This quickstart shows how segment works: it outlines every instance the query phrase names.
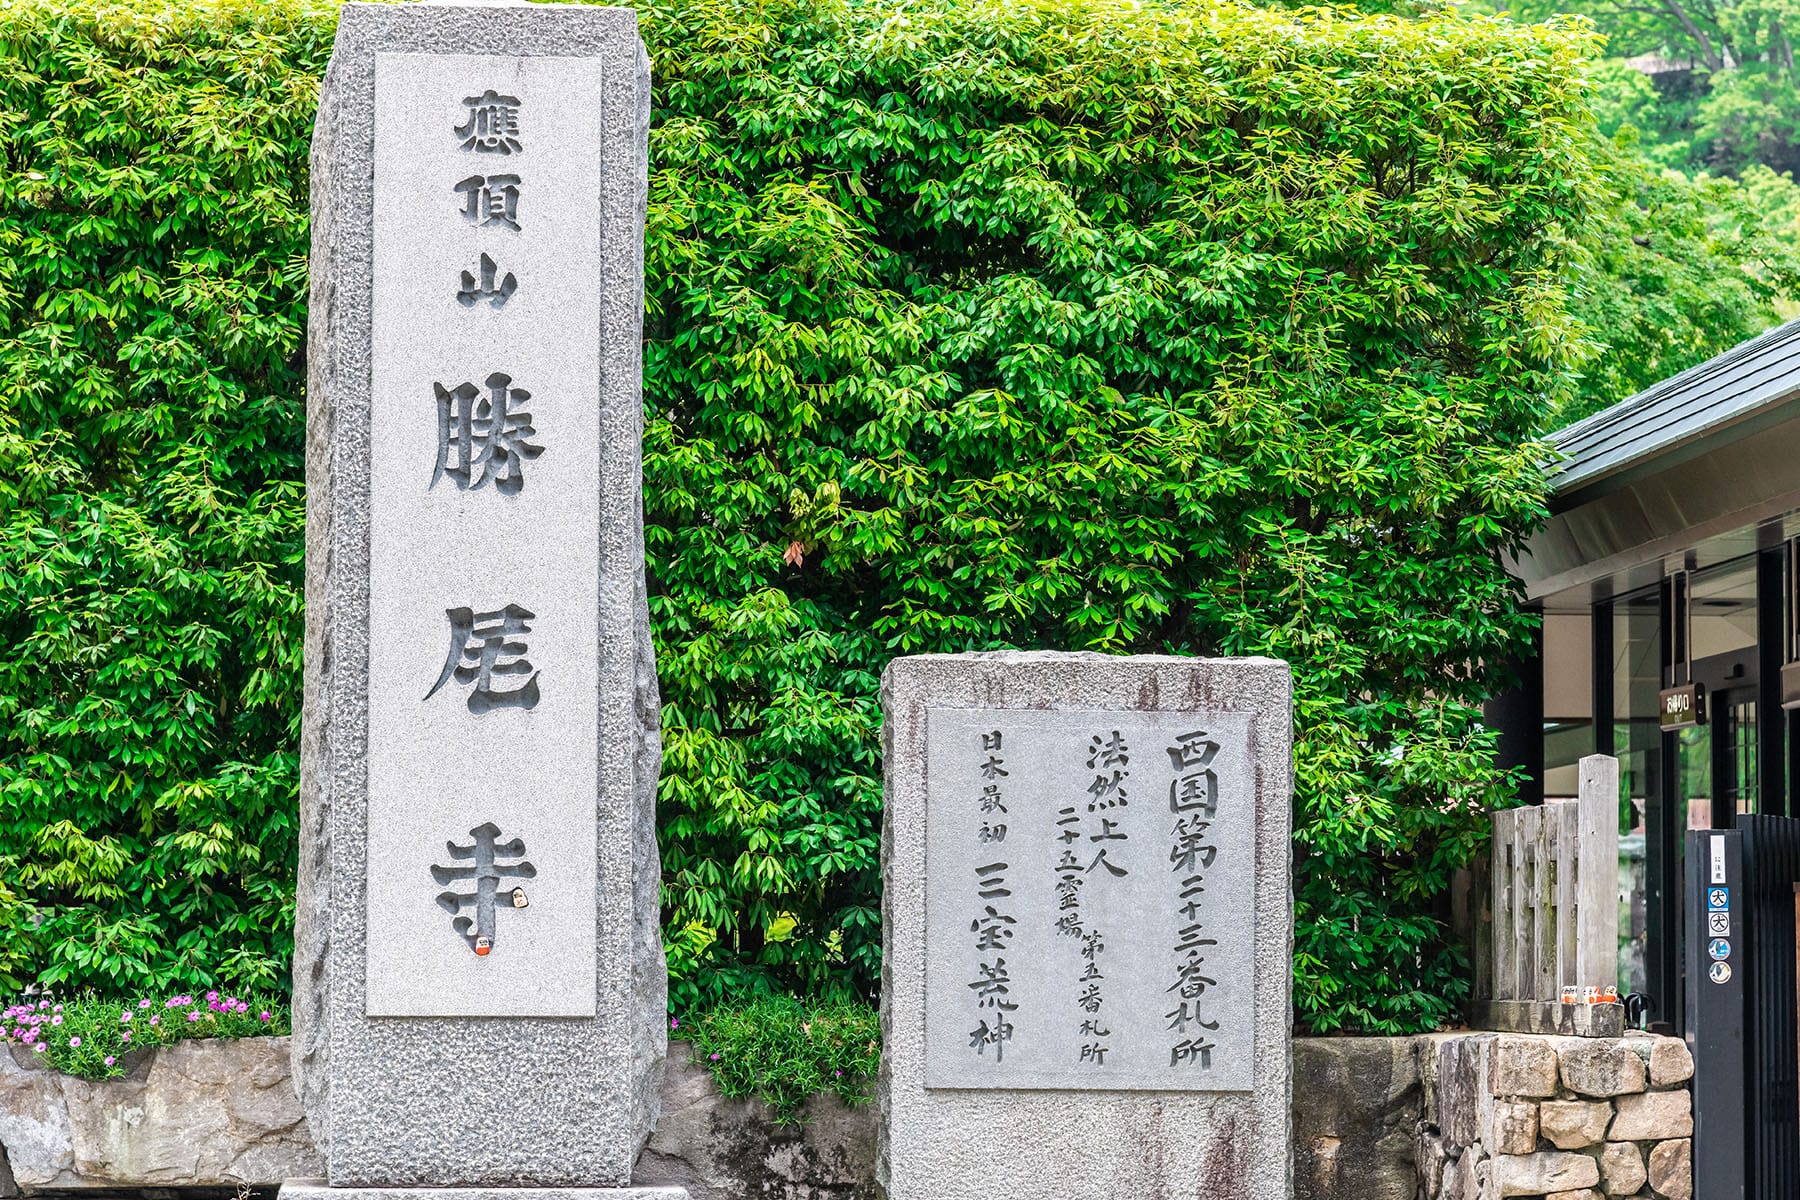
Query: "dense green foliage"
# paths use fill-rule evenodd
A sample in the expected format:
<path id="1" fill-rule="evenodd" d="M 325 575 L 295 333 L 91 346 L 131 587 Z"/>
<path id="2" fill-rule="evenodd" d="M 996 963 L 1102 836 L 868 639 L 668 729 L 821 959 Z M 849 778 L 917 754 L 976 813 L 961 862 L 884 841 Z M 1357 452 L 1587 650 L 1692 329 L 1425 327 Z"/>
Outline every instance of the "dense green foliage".
<path id="1" fill-rule="evenodd" d="M 1570 256 L 1577 272 L 1571 309 L 1594 344 L 1594 354 L 1569 406 L 1552 419 L 1559 424 L 1604 407 L 1796 315 L 1800 192 L 1789 173 L 1800 163 L 1800 79 L 1795 76 L 1789 37 L 1794 15 L 1781 6 L 1730 0 L 1521 0 L 1476 0 L 1476 6 L 1538 20 L 1557 12 L 1583 15 L 1607 36 L 1609 58 L 1593 65 L 1590 99 L 1604 141 L 1593 149 L 1602 180 L 1590 224 L 1573 233 Z"/>
<path id="2" fill-rule="evenodd" d="M 26 4 L 0 8 L 0 15 L 0 531 L 0 879 L 37 913 L 30 923 L 15 909 L 0 950 L 0 996 L 30 977 L 130 994 L 226 979 L 251 987 L 284 986 L 291 938 L 301 605 L 304 265 L 307 231 L 306 141 L 331 30 L 314 14 L 274 5 L 205 10 L 189 19 Z"/>
<path id="3" fill-rule="evenodd" d="M 665 694 L 665 910 L 677 1013 L 756 993 L 869 994 L 878 968 L 878 670 L 893 654 L 1003 646 L 1274 654 L 1294 662 L 1297 693 L 1297 1008 L 1312 1029 L 1414 1030 L 1449 1018 L 1468 978 L 1441 918 L 1448 878 L 1480 845 L 1483 807 L 1508 796 L 1474 707 L 1528 624 L 1498 557 L 1542 512 L 1534 430 L 1550 417 L 1575 344 L 1565 314 L 1557 235 L 1580 221 L 1589 147 L 1576 80 L 1591 43 L 1581 28 L 1263 12 L 1220 3 L 656 0 L 639 5 L 658 74 L 649 239 L 646 468 L 652 608 Z M 124 993 L 166 982 L 278 977 L 287 948 L 297 690 L 301 313 L 306 121 L 332 18 L 321 2 L 215 5 L 28 0 L 0 11 L 5 266 L 0 268 L 0 846 L 11 886 L 42 922 L 10 930 L 11 972 Z"/>
<path id="4" fill-rule="evenodd" d="M 1742 182 L 1703 174 L 1693 177 L 1648 160 L 1627 133 L 1618 141 L 1597 139 L 1593 152 L 1598 166 L 1590 221 L 1569 232 L 1568 257 L 1572 267 L 1572 309 L 1593 345 L 1576 392 L 1552 420 L 1564 424 L 1610 405 L 1765 331 L 1780 320 L 1788 300 L 1800 292 L 1800 188 L 1763 166 L 1751 167 Z"/>
<path id="5" fill-rule="evenodd" d="M 735 1098 L 755 1097 L 771 1105 L 777 1123 L 798 1123 L 807 1098 L 828 1092 L 853 1105 L 866 1101 L 880 1061 L 879 1021 L 875 1010 L 866 1003 L 854 1001 L 818 1006 L 804 1004 L 790 997 L 769 997 L 708 1013 L 694 1020 L 672 1019 L 670 1038 L 687 1040 L 692 1058 L 710 1071 L 725 1096 Z"/>
<path id="6" fill-rule="evenodd" d="M 1784 173 L 1800 168 L 1800 83 L 1791 42 L 1800 13 L 1764 0 L 1531 0 L 1514 3 L 1497 0 L 1493 8 L 1508 8 L 1526 19 L 1542 19 L 1553 13 L 1578 13 L 1591 18 L 1608 40 L 1608 81 L 1597 106 L 1603 123 L 1624 115 L 1647 135 L 1654 155 L 1664 164 L 1734 174 L 1757 162 Z"/>

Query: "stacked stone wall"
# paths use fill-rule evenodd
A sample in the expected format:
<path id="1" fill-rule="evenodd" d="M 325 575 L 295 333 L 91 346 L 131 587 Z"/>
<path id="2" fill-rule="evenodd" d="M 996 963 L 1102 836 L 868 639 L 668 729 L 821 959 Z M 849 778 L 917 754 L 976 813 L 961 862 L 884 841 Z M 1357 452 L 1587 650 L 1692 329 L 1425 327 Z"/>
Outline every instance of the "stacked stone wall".
<path id="1" fill-rule="evenodd" d="M 1419 1143 L 1418 1170 L 1423 1200 L 1501 1200 L 1508 1197 L 1590 1200 L 1624 1197 L 1646 1200 L 1693 1200 L 1691 1140 L 1693 1126 L 1689 1086 L 1694 1066 L 1685 1044 L 1673 1038 L 1632 1035 L 1617 1039 L 1488 1034 L 1451 1034 L 1418 1039 L 1425 1108 Z"/>
<path id="2" fill-rule="evenodd" d="M 1306 1038 L 1293 1042 L 1295 1200 L 1496 1200 L 1510 1196 L 1597 1200 L 1621 1197 L 1691 1200 L 1687 1051 L 1673 1038 L 1576 1039 L 1463 1033 L 1414 1038 Z M 260 1038 L 237 1042 L 191 1042 L 131 1057 L 126 1078 L 94 1083 L 47 1071 L 20 1047 L 0 1048 L 0 1197 L 198 1188 L 264 1187 L 322 1171 L 289 1074 L 288 1039 Z M 638 1166 L 639 1183 L 681 1183 L 698 1200 L 875 1200 L 875 1107 L 846 1108 L 830 1095 L 812 1099 L 802 1126 L 779 1126 L 760 1102 L 726 1099 L 686 1047 L 674 1045 L 662 1091 L 662 1119 Z"/>

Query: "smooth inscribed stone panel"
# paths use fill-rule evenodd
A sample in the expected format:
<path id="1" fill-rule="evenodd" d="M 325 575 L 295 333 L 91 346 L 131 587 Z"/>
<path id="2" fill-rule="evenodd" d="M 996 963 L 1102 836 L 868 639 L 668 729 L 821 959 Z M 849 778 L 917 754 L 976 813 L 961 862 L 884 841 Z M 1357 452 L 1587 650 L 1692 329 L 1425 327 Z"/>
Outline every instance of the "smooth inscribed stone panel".
<path id="1" fill-rule="evenodd" d="M 602 78 L 598 59 L 386 52 L 375 54 L 374 286 L 372 311 L 368 1013 L 416 1016 L 590 1016 L 595 1012 L 595 802 L 599 687 L 600 369 Z"/>
<path id="2" fill-rule="evenodd" d="M 926 1086 L 932 1087 L 1076 1088 L 1241 1091 L 1252 1087 L 1256 907 L 1254 903 L 1254 771 L 1246 712 L 1020 711 L 936 707 L 928 710 Z"/>

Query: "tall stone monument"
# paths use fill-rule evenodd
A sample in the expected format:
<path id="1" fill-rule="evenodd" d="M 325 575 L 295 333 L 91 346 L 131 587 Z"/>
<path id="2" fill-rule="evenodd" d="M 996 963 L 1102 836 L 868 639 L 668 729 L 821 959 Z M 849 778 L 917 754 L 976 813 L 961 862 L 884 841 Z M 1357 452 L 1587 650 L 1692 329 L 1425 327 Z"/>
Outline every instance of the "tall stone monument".
<path id="1" fill-rule="evenodd" d="M 1151 1200 L 1288 1200 L 1292 1193 L 1290 1160 L 1291 792 L 1291 683 L 1287 665 L 1273 660 L 999 653 L 899 658 L 884 674 L 886 777 L 880 1175 L 888 1200 Z"/>
<path id="2" fill-rule="evenodd" d="M 295 997 L 295 1067 L 312 1134 L 328 1159 L 328 1180 L 285 1185 L 290 1200 L 404 1189 L 574 1189 L 603 1197 L 684 1197 L 682 1189 L 628 1189 L 634 1162 L 656 1119 L 666 1028 L 653 806 L 659 758 L 658 701 L 644 590 L 640 466 L 642 245 L 647 183 L 648 63 L 631 10 L 576 5 L 346 4 L 322 95 L 313 146 L 305 720 Z"/>

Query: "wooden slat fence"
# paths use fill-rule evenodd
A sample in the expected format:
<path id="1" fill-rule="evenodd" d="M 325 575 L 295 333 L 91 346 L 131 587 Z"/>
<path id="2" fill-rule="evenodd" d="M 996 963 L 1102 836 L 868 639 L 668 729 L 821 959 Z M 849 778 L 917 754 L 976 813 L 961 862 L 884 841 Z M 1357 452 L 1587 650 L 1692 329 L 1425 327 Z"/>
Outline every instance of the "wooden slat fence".
<path id="1" fill-rule="evenodd" d="M 1490 865 L 1491 909 L 1492 999 L 1556 1001 L 1563 986 L 1605 986 L 1616 982 L 1618 943 L 1618 763 L 1612 756 L 1594 755 L 1581 759 L 1579 797 L 1493 813 L 1493 857 Z"/>

